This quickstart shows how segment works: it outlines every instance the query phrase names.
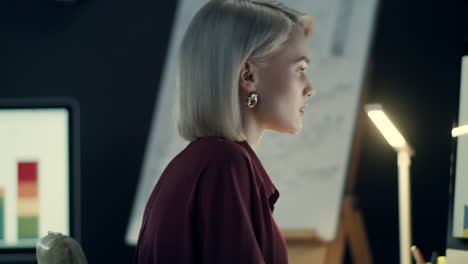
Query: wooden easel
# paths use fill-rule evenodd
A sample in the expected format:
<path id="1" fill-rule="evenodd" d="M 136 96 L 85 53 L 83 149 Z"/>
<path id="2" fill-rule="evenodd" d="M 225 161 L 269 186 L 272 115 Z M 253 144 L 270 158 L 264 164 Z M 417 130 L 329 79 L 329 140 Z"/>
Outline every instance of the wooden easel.
<path id="1" fill-rule="evenodd" d="M 288 247 L 289 263 L 294 264 L 343 264 L 346 246 L 349 246 L 353 264 L 372 264 L 373 260 L 361 211 L 353 203 L 353 196 L 359 158 L 359 150 L 364 112 L 360 110 L 358 117 L 353 143 L 350 165 L 347 178 L 346 189 L 342 206 L 340 219 L 336 237 L 333 242 L 326 242 L 320 239 L 314 230 L 283 230 L 282 232 L 286 240 Z M 360 109 L 363 109 L 363 105 L 366 101 L 368 88 L 373 67 L 372 61 L 369 61 L 367 72 L 361 97 Z"/>
<path id="2" fill-rule="evenodd" d="M 336 238 L 333 242 L 325 242 L 320 239 L 313 230 L 282 231 L 285 237 L 288 245 L 289 263 L 294 264 L 342 264 L 343 262 L 346 246 L 349 246 L 352 259 L 354 264 L 371 264 L 373 263 L 362 216 L 360 211 L 352 206 L 352 199 L 348 199 L 343 203 L 339 226 Z"/>

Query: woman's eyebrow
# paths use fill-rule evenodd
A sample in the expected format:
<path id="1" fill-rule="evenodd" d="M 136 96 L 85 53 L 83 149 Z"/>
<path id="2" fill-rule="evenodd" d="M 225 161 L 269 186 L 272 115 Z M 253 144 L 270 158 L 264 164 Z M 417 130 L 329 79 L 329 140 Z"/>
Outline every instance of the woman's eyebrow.
<path id="1" fill-rule="evenodd" d="M 307 56 L 303 56 L 295 60 L 294 64 L 295 62 L 295 64 L 300 62 L 303 61 L 304 61 L 308 64 L 310 64 L 310 60 Z"/>

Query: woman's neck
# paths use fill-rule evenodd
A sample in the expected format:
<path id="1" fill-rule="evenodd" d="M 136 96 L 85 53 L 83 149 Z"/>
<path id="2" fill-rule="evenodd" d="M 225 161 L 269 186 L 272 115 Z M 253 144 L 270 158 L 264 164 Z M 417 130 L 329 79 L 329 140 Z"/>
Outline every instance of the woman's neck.
<path id="1" fill-rule="evenodd" d="M 264 130 L 265 130 L 255 118 L 253 114 L 244 112 L 243 114 L 242 112 L 242 125 L 244 134 L 243 135 L 250 147 L 251 147 L 254 151 L 256 147 L 260 142 L 264 134 Z"/>

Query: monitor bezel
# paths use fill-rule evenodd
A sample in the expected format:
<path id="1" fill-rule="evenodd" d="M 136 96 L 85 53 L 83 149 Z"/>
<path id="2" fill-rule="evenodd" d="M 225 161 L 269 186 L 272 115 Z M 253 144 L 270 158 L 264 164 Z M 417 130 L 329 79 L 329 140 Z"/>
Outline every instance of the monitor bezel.
<path id="1" fill-rule="evenodd" d="M 81 244 L 81 184 L 80 171 L 81 167 L 80 154 L 80 121 L 79 104 L 75 99 L 67 97 L 55 97 L 53 98 L 0 98 L 0 109 L 49 109 L 54 108 L 67 109 L 69 116 L 68 122 L 69 150 L 69 179 L 70 187 L 69 192 L 70 212 L 69 216 L 70 226 L 70 235 Z M 12 263 L 36 261 L 35 247 L 33 248 L 16 248 L 0 249 L 0 263 Z"/>

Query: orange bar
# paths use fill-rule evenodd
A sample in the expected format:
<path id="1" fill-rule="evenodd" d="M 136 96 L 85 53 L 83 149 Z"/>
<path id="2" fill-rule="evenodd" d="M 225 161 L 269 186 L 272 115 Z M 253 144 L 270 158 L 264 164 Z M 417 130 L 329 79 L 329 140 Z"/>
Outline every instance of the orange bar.
<path id="1" fill-rule="evenodd" d="M 24 199 L 24 198 L 18 200 L 18 206 L 17 210 L 18 216 L 38 216 L 39 214 L 39 203 L 38 199 L 34 198 L 35 199 Z"/>
<path id="2" fill-rule="evenodd" d="M 20 182 L 18 185 L 18 197 L 19 199 L 24 198 L 28 198 L 37 197 L 38 195 L 38 186 L 37 182 Z"/>

